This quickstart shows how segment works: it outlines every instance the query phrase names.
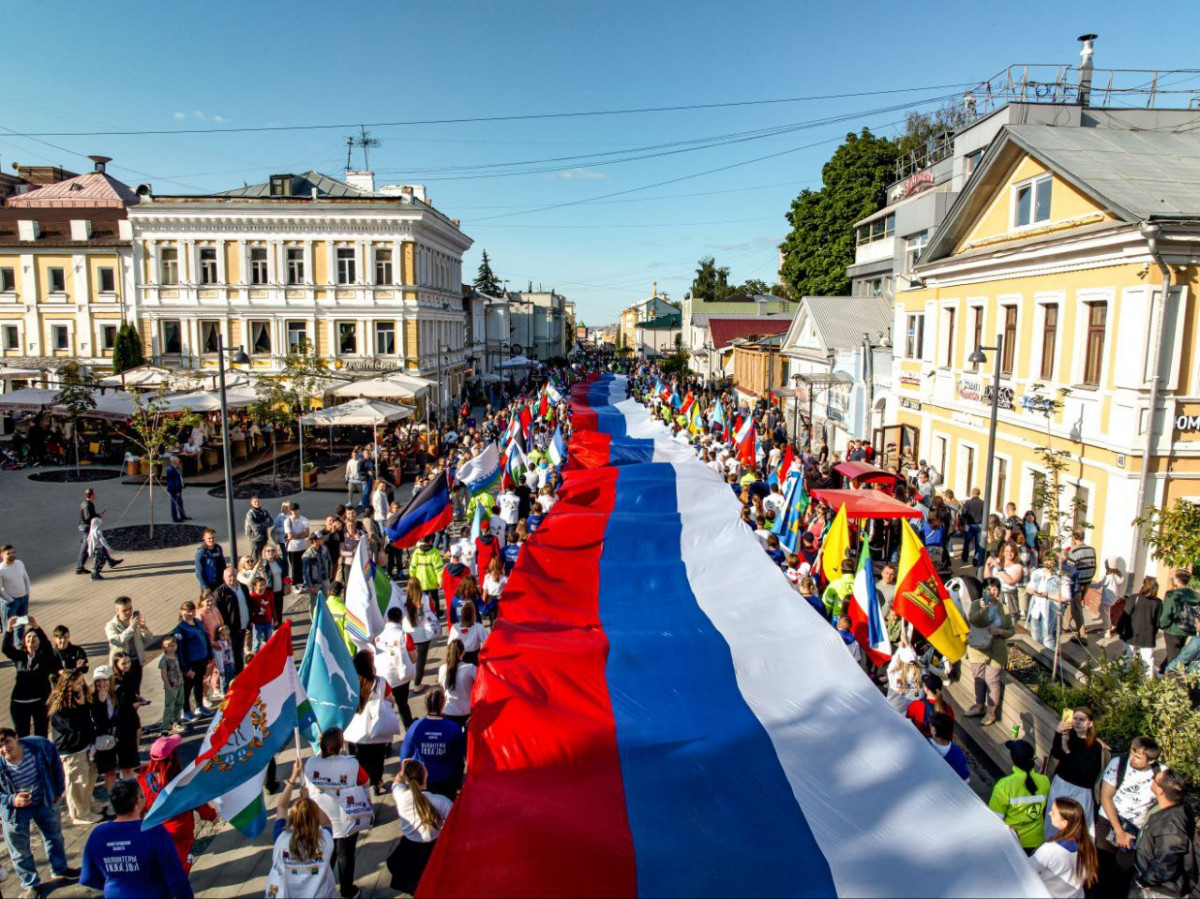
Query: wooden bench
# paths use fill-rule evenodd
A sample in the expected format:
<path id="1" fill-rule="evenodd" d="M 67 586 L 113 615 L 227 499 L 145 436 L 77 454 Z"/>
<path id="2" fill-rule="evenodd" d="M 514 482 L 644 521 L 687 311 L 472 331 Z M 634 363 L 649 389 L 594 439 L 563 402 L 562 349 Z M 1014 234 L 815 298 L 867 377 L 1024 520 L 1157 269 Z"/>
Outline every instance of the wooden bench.
<path id="1" fill-rule="evenodd" d="M 1048 756 L 1055 731 L 1061 719 L 1053 709 L 1043 703 L 1026 686 L 1015 679 L 1006 670 L 1001 676 L 1004 692 L 996 723 L 987 727 L 981 725 L 981 718 L 967 718 L 963 713 L 975 704 L 974 681 L 964 661 L 961 679 L 956 683 L 947 685 L 946 695 L 956 712 L 956 724 L 961 727 L 1006 775 L 1012 768 L 1010 754 L 1003 744 L 1012 738 L 1013 725 L 1020 725 L 1019 737 L 1032 743 L 1039 759 Z"/>

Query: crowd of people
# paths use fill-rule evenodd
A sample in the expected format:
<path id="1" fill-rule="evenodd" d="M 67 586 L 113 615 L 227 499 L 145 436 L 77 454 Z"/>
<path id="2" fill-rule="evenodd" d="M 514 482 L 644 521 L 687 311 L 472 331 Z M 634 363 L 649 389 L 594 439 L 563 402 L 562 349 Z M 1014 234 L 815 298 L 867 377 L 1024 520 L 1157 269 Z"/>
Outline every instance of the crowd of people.
<path id="1" fill-rule="evenodd" d="M 53 873 L 118 896 L 192 895 L 188 880 L 198 817 L 211 820 L 216 812 L 206 805 L 141 834 L 141 818 L 182 766 L 181 742 L 205 728 L 233 682 L 285 618 L 309 619 L 321 600 L 347 644 L 358 680 L 357 714 L 345 730 L 327 729 L 315 755 L 296 759 L 281 782 L 272 761 L 266 787 L 277 796 L 268 895 L 355 897 L 357 838 L 375 822 L 375 800 L 390 794 L 400 823 L 387 862 L 393 888 L 413 893 L 464 781 L 472 698 L 480 657 L 523 547 L 555 505 L 561 474 L 550 450 L 556 428 L 569 437 L 571 424 L 566 401 L 534 416 L 525 439 L 525 470 L 505 479 L 495 494 L 454 490 L 454 524 L 402 551 L 386 537 L 401 518 L 410 473 L 413 494 L 504 439 L 535 392 L 529 383 L 506 403 L 476 414 L 467 403 L 446 432 L 397 426 L 349 451 L 344 470 L 348 501 L 311 513 L 309 496 L 271 511 L 255 496 L 244 516 L 245 555 L 229 558 L 211 528 L 194 552 L 195 593 L 180 603 L 178 619 L 156 636 L 130 596 L 119 598 L 105 630 L 109 655 L 96 667 L 62 624 L 48 637 L 29 612 L 30 578 L 11 547 L 0 548 L 0 618 L 6 623 L 3 650 L 17 671 L 9 708 L 14 728 L 0 728 L 0 822 L 20 884 L 32 896 L 42 889 L 29 839 L 31 824 L 40 830 Z M 1041 545 L 1035 515 L 987 514 L 977 491 L 960 503 L 925 462 L 899 459 L 893 495 L 920 513 L 919 519 L 867 521 L 854 536 L 868 545 L 876 565 L 876 592 L 894 653 L 876 665 L 855 638 L 848 614 L 856 568 L 854 547 L 839 566 L 843 575 L 826 583 L 818 559 L 836 511 L 814 499 L 805 511 L 795 552 L 784 551 L 775 524 L 783 509 L 784 461 L 792 458 L 807 491 L 840 486 L 839 455 L 819 441 L 792 448 L 779 407 L 741 405 L 733 394 L 685 379 L 671 388 L 698 405 L 699 416 L 688 416 L 651 387 L 666 377 L 643 362 L 629 369 L 631 389 L 741 499 L 741 516 L 799 596 L 841 636 L 849 652 L 895 708 L 964 781 L 980 777 L 955 739 L 955 712 L 945 688 L 963 667 L 944 658 L 893 610 L 902 527 L 914 526 L 936 567 L 951 583 L 974 634 L 964 661 L 974 683 L 976 704 L 960 713 L 993 724 L 1003 700 L 1000 673 L 1007 666 L 1007 643 L 1021 621 L 1043 643 L 1065 636 L 1067 619 L 1084 641 L 1082 605 L 1094 583 L 1100 588 L 1106 635 L 1125 640 L 1149 675 L 1196 665 L 1200 650 L 1187 571 L 1161 602 L 1147 586 L 1120 611 L 1124 585 L 1117 565 L 1099 567 L 1081 532 L 1060 559 Z M 1064 716 L 1048 753 L 1056 765 L 1050 778 L 1037 765 L 1035 748 L 1026 738 L 1007 741 L 1013 772 L 994 783 L 988 804 L 1008 825 L 1053 896 L 1085 896 L 1184 896 L 1197 885 L 1195 822 L 1184 799 L 1185 785 L 1148 736 L 1111 758 L 1097 737 L 1092 710 L 1079 708 Z M 362 543 L 403 597 L 370 647 L 359 644 L 346 626 L 345 588 Z M 91 574 L 120 563 L 102 541 L 95 494 L 89 490 L 81 506 L 77 571 Z M 75 825 L 90 827 L 81 872 L 67 866 L 59 807 Z M 163 690 L 162 712 L 150 718 L 141 684 L 146 665 L 157 667 Z M 734 416 L 752 420 L 760 452 L 749 461 L 732 438 Z M 953 540 L 961 558 L 980 565 L 983 577 L 952 576 Z M 863 440 L 846 447 L 845 460 L 873 462 L 876 451 Z M 1168 637 L 1166 659 L 1154 655 L 1159 628 Z M 563 389 L 579 372 L 548 371 Z M 428 671 L 435 646 L 443 657 Z"/>

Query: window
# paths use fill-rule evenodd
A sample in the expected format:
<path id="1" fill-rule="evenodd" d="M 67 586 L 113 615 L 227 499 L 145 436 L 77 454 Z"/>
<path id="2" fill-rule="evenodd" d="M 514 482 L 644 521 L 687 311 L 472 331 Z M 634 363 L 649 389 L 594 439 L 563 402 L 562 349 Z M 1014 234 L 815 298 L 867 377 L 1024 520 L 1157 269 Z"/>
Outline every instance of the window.
<path id="1" fill-rule="evenodd" d="M 115 270 L 110 267 L 102 267 L 98 269 L 99 292 L 102 293 L 110 294 L 115 292 Z"/>
<path id="2" fill-rule="evenodd" d="M 268 283 L 268 268 L 267 247 L 251 247 L 249 251 L 250 269 L 250 283 L 254 285 L 264 285 Z"/>
<path id="3" fill-rule="evenodd" d="M 15 325 L 6 325 L 3 329 L 3 349 L 6 351 L 21 351 L 21 346 L 19 327 Z"/>
<path id="4" fill-rule="evenodd" d="M 1095 302 L 1085 304 L 1087 311 L 1087 327 L 1083 383 L 1088 386 L 1099 387 L 1105 346 L 1105 326 L 1107 310 L 1107 302 Z"/>
<path id="5" fill-rule="evenodd" d="M 953 368 L 955 347 L 955 340 L 956 310 L 952 309 L 946 309 L 946 326 L 947 338 L 946 343 L 945 366 Z M 945 470 L 944 466 L 941 470 L 944 475 Z"/>
<path id="6" fill-rule="evenodd" d="M 178 261 L 178 250 L 174 247 L 162 247 L 159 252 L 160 268 L 160 280 L 163 285 L 175 285 L 179 284 Z"/>
<path id="7" fill-rule="evenodd" d="M 1043 306 L 1043 337 L 1040 370 L 1040 378 L 1047 381 L 1053 379 L 1058 323 L 1058 304 L 1048 304 Z"/>
<path id="8" fill-rule="evenodd" d="M 963 495 L 968 497 L 975 484 L 975 448 L 968 446 L 963 446 L 965 466 L 964 464 L 965 482 Z"/>
<path id="9" fill-rule="evenodd" d="M 1015 188 L 1015 227 L 1024 227 L 1048 220 L 1050 216 L 1050 207 L 1052 176 L 1046 175 Z"/>
<path id="10" fill-rule="evenodd" d="M 978 166 L 984 155 L 985 150 L 982 148 L 964 156 L 964 173 L 969 176 Z"/>
<path id="11" fill-rule="evenodd" d="M 337 284 L 354 284 L 356 280 L 356 254 L 354 248 L 338 248 L 336 252 L 337 274 Z"/>
<path id="12" fill-rule="evenodd" d="M 919 260 L 921 252 L 927 244 L 929 239 L 929 233 L 927 229 L 909 237 L 906 242 L 906 271 L 911 271 Z"/>
<path id="13" fill-rule="evenodd" d="M 393 281 L 392 252 L 391 248 L 385 248 L 376 250 L 375 271 L 375 283 L 378 285 L 392 285 Z"/>
<path id="14" fill-rule="evenodd" d="M 70 331 L 68 326 L 63 324 L 51 325 L 51 330 L 52 346 L 55 351 L 68 351 L 71 349 L 70 342 Z"/>
<path id="15" fill-rule="evenodd" d="M 1088 510 L 1090 503 L 1090 489 L 1076 483 L 1074 499 L 1072 505 L 1072 523 L 1073 529 L 1085 529 L 1089 527 Z"/>
<path id="16" fill-rule="evenodd" d="M 0 269 L 0 292 L 12 292 L 16 290 L 15 271 L 12 267 L 4 267 Z"/>
<path id="17" fill-rule="evenodd" d="M 100 326 L 100 341 L 101 351 L 108 352 L 114 348 L 118 327 L 114 325 L 105 324 Z"/>
<path id="18" fill-rule="evenodd" d="M 924 314 L 911 314 L 906 317 L 905 352 L 905 357 L 911 359 L 920 359 L 923 355 L 923 334 Z"/>
<path id="19" fill-rule="evenodd" d="M 201 247 L 199 251 L 200 285 L 210 285 L 218 283 L 217 253 L 216 247 Z"/>
<path id="20" fill-rule="evenodd" d="M 308 343 L 307 332 L 307 324 L 303 321 L 288 321 L 286 324 L 288 351 L 292 353 L 301 353 L 305 352 Z"/>
<path id="21" fill-rule="evenodd" d="M 182 355 L 182 329 L 180 320 L 163 320 L 160 324 L 161 350 L 162 354 L 171 355 Z"/>
<path id="22" fill-rule="evenodd" d="M 992 499 L 994 508 L 1003 508 L 1008 500 L 1007 491 L 1008 487 L 1007 482 L 1007 460 L 996 456 L 995 460 L 996 482 L 995 480 L 996 491 Z"/>
<path id="23" fill-rule="evenodd" d="M 933 458 L 937 466 L 937 471 L 941 474 L 944 481 L 947 471 L 948 445 L 948 438 L 944 436 L 934 435 L 934 449 Z"/>
<path id="24" fill-rule="evenodd" d="M 304 283 L 305 277 L 305 252 L 303 248 L 290 247 L 286 250 L 287 284 L 292 285 L 299 285 Z"/>
<path id="25" fill-rule="evenodd" d="M 199 324 L 200 328 L 200 353 L 216 355 L 220 348 L 220 322 L 211 320 L 201 320 Z"/>
<path id="26" fill-rule="evenodd" d="M 339 354 L 346 355 L 350 355 L 357 354 L 357 325 L 353 322 L 337 322 L 338 342 L 338 348 Z"/>
<path id="27" fill-rule="evenodd" d="M 894 236 L 895 230 L 895 214 L 892 213 L 859 226 L 857 243 L 860 245 Z"/>
<path id="28" fill-rule="evenodd" d="M 396 355 L 396 339 L 395 324 L 391 322 L 376 322 L 375 327 L 375 343 L 377 356 L 385 356 Z"/>
<path id="29" fill-rule="evenodd" d="M 250 326 L 251 342 L 250 353 L 257 355 L 271 355 L 272 349 L 270 322 L 264 321 L 251 321 Z"/>
<path id="30" fill-rule="evenodd" d="M 970 349 L 973 354 L 982 344 L 983 320 L 983 307 L 973 307 L 972 311 L 973 315 L 973 339 Z M 972 363 L 971 367 L 973 371 L 978 371 L 979 367 L 978 363 Z"/>
<path id="31" fill-rule="evenodd" d="M 65 269 L 60 267 L 53 267 L 48 269 L 48 273 L 49 291 L 56 293 L 60 293 L 65 292 Z"/>
<path id="32" fill-rule="evenodd" d="M 1048 477 L 1042 471 L 1034 471 L 1030 473 L 1033 480 L 1031 506 L 1039 522 L 1044 521 L 1044 511 L 1050 487 Z"/>
<path id="33" fill-rule="evenodd" d="M 1017 335 L 1017 306 L 1013 305 L 1003 306 L 1004 318 L 1004 324 L 1001 366 L 1001 375 L 1012 377 L 1013 373 Z"/>

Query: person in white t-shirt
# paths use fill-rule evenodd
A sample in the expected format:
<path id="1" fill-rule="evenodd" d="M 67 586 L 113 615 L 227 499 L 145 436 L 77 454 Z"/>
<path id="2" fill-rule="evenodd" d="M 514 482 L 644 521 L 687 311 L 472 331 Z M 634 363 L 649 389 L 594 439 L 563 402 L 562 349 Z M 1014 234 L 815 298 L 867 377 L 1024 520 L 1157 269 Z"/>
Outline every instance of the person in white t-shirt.
<path id="1" fill-rule="evenodd" d="M 510 484 L 498 497 L 499 515 L 509 529 L 516 526 L 519 515 L 520 500 Z"/>
<path id="2" fill-rule="evenodd" d="M 392 697 L 405 728 L 409 727 L 414 719 L 409 706 L 410 687 L 416 671 L 415 664 L 407 648 L 407 636 L 403 624 L 404 610 L 396 605 L 388 609 L 383 630 L 374 640 L 376 651 L 376 673 L 386 680 L 392 690 Z"/>
<path id="3" fill-rule="evenodd" d="M 1099 814 L 1096 823 L 1096 845 L 1100 854 L 1103 879 L 1107 884 L 1123 877 L 1127 888 L 1132 871 L 1116 870 L 1116 853 L 1120 850 L 1132 849 L 1138 832 L 1144 824 L 1156 801 L 1151 786 L 1157 774 L 1166 767 L 1159 762 L 1160 747 L 1151 737 L 1140 736 L 1131 741 L 1128 756 L 1114 756 L 1101 777 Z M 1110 875 L 1110 865 L 1114 870 Z"/>
<path id="4" fill-rule="evenodd" d="M 300 899 L 322 899 L 336 894 L 337 886 L 334 875 L 335 841 L 331 832 L 331 821 L 316 801 L 304 792 L 295 803 L 291 803 L 292 793 L 301 776 L 303 768 L 296 764 L 277 801 L 271 869 L 268 878 L 268 890 L 275 889 L 279 894 Z"/>
<path id="5" fill-rule="evenodd" d="M 1096 849 L 1091 839 L 1083 807 L 1076 801 L 1068 797 L 1059 797 L 1048 807 L 1047 816 L 1055 830 L 1054 837 L 1038 847 L 1031 857 L 1031 863 L 1050 895 L 1056 899 L 1083 899 L 1085 888 L 1096 882 L 1098 865 Z"/>
<path id="6" fill-rule="evenodd" d="M 444 796 L 427 792 L 427 771 L 421 761 L 411 758 L 402 760 L 392 788 L 392 794 L 397 806 L 401 833 L 401 838 L 386 861 L 392 876 L 390 887 L 403 893 L 414 894 L 452 806 L 452 800 Z"/>
<path id="7" fill-rule="evenodd" d="M 476 553 L 475 541 L 471 536 L 471 528 L 465 525 L 461 528 L 459 540 L 451 544 L 450 552 L 453 559 L 456 548 L 459 554 L 459 560 L 470 570 L 474 570 Z"/>
<path id="8" fill-rule="evenodd" d="M 770 486 L 770 493 L 764 498 L 762 502 L 764 510 L 773 512 L 777 519 L 783 507 L 784 501 L 784 497 L 778 484 L 775 484 Z"/>
<path id="9" fill-rule="evenodd" d="M 554 495 L 552 486 L 548 485 L 543 487 L 536 501 L 537 505 L 540 509 L 543 515 L 548 514 L 558 500 Z"/>
<path id="10" fill-rule="evenodd" d="M 310 525 L 308 519 L 300 514 L 300 507 L 298 503 L 292 503 L 287 516 L 283 523 L 283 532 L 286 543 L 286 551 L 290 566 L 290 573 L 294 592 L 299 592 L 303 584 L 302 556 L 307 549 Z"/>
<path id="11" fill-rule="evenodd" d="M 464 661 L 465 648 L 462 640 L 450 640 L 447 645 L 446 661 L 438 668 L 438 683 L 445 693 L 446 699 L 443 715 L 446 719 L 454 721 L 466 730 L 471 712 L 471 693 L 477 674 L 476 665 Z"/>
<path id="12" fill-rule="evenodd" d="M 474 602 L 466 600 L 459 609 L 459 620 L 451 627 L 448 637 L 448 642 L 459 640 L 464 646 L 463 661 L 478 666 L 479 652 L 489 633 L 488 628 L 479 620 L 479 615 Z"/>
<path id="13" fill-rule="evenodd" d="M 490 519 L 489 525 L 491 533 L 496 538 L 500 551 L 507 545 L 507 537 L 508 527 L 499 511 L 498 504 Z"/>

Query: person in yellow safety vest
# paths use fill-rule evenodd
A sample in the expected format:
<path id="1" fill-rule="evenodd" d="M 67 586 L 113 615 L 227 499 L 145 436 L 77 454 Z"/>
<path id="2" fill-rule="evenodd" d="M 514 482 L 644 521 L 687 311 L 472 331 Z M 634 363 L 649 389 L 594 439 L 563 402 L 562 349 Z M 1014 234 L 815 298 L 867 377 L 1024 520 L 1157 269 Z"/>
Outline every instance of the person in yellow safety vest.
<path id="1" fill-rule="evenodd" d="M 827 586 L 822 596 L 822 601 L 826 610 L 826 614 L 830 621 L 836 623 L 839 617 L 844 614 L 848 600 L 853 590 L 856 566 L 854 560 L 846 559 L 841 562 L 841 575 Z"/>
<path id="2" fill-rule="evenodd" d="M 441 552 L 433 547 L 433 535 L 429 534 L 423 537 L 419 545 L 412 553 L 409 569 L 409 576 L 420 584 L 422 591 L 428 594 L 434 611 L 440 613 L 438 598 L 444 563 Z"/>

